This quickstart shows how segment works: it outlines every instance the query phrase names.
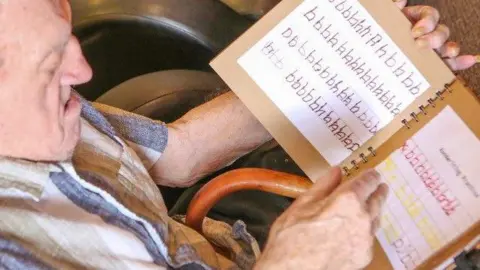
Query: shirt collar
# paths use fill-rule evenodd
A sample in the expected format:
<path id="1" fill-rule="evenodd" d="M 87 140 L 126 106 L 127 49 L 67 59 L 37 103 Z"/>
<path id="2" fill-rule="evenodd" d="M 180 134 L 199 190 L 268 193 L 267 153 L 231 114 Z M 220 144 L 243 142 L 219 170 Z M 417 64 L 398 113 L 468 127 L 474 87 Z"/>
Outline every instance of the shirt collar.
<path id="1" fill-rule="evenodd" d="M 0 194 L 15 194 L 24 197 L 30 197 L 36 201 L 39 201 L 46 185 L 50 179 L 50 174 L 53 172 L 59 172 L 63 171 L 59 165 L 55 163 L 36 162 L 27 160 L 10 158 L 4 157 L 0 157 Z"/>

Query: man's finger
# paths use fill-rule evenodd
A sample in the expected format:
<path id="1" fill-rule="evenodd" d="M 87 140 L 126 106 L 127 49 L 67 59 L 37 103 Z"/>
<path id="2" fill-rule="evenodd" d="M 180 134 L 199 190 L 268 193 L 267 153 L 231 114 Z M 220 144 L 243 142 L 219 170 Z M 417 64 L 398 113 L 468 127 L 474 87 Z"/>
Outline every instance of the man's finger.
<path id="1" fill-rule="evenodd" d="M 378 217 L 372 221 L 372 235 L 375 235 L 378 230 L 379 229 L 381 225 L 381 221 L 380 217 Z"/>
<path id="2" fill-rule="evenodd" d="M 432 32 L 428 34 L 422 36 L 417 39 L 416 42 L 420 47 L 425 48 L 438 49 L 442 47 L 448 39 L 450 35 L 450 31 L 448 27 L 445 25 L 441 24 Z"/>
<path id="3" fill-rule="evenodd" d="M 453 58 L 457 57 L 460 53 L 460 47 L 458 43 L 456 42 L 447 42 L 437 50 L 437 51 L 442 58 Z"/>
<path id="4" fill-rule="evenodd" d="M 393 0 L 393 1 L 400 9 L 404 9 L 402 8 L 406 7 L 407 4 L 407 0 Z"/>
<path id="5" fill-rule="evenodd" d="M 444 60 L 447 65 L 454 71 L 458 71 L 468 69 L 475 65 L 475 64 L 480 63 L 480 59 L 478 56 L 468 55 L 464 55 L 455 58 L 447 59 Z"/>
<path id="6" fill-rule="evenodd" d="M 414 25 L 412 32 L 413 37 L 416 38 L 427 34 L 435 30 L 439 21 L 440 17 L 439 11 L 432 7 L 428 6 L 413 6 L 409 7 L 403 8 L 403 12 L 407 17 Z"/>
<path id="7" fill-rule="evenodd" d="M 378 172 L 374 170 L 369 170 L 364 173 L 357 178 L 353 180 L 349 183 L 349 187 L 358 197 L 361 202 L 366 202 L 370 197 L 377 189 L 380 184 L 380 176 Z"/>
<path id="8" fill-rule="evenodd" d="M 373 220 L 377 219 L 380 215 L 381 214 L 381 210 L 387 198 L 388 194 L 388 187 L 386 184 L 382 184 L 378 186 L 378 188 L 372 194 L 368 199 L 366 205 L 367 207 L 367 211 L 370 215 L 372 219 Z"/>
<path id="9" fill-rule="evenodd" d="M 334 167 L 325 176 L 320 179 L 306 192 L 296 199 L 292 206 L 297 205 L 303 205 L 307 203 L 315 202 L 319 202 L 327 197 L 340 185 L 342 177 L 342 173 L 340 168 Z"/>

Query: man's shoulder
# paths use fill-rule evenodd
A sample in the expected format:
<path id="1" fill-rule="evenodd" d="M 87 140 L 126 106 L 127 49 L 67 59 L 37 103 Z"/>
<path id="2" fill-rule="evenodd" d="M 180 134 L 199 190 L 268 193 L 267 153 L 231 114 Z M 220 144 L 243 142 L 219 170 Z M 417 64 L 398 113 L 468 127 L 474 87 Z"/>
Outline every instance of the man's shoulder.
<path id="1" fill-rule="evenodd" d="M 168 138 L 168 129 L 165 123 L 120 109 L 103 104 L 93 102 L 89 102 L 83 99 L 82 118 L 99 131 L 113 139 L 120 138 L 126 141 L 134 144 L 151 151 L 162 153 L 164 152 Z"/>
<path id="2" fill-rule="evenodd" d="M 109 142 L 114 145 L 131 148 L 136 153 L 147 170 L 151 168 L 158 160 L 165 150 L 168 140 L 168 128 L 165 123 L 103 104 L 93 102 L 89 102 L 82 98 L 82 116 L 83 122 L 82 140 L 85 140 L 88 135 L 97 135 L 100 133 L 107 137 Z M 103 145 L 102 147 L 107 147 L 110 145 Z"/>

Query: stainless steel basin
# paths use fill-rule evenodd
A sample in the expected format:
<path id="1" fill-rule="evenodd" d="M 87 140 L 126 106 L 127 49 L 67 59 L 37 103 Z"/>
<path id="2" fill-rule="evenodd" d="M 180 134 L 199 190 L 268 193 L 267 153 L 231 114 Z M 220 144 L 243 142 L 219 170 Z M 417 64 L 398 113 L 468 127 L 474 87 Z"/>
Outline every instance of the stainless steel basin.
<path id="1" fill-rule="evenodd" d="M 251 25 L 252 21 L 236 13 L 223 4 L 216 0 L 71 0 L 73 18 L 74 32 L 79 39 L 85 54 L 94 71 L 94 76 L 91 82 L 75 88 L 88 99 L 94 100 L 110 89 L 125 81 L 140 75 L 157 71 L 176 69 L 209 71 L 209 61 L 217 54 Z"/>

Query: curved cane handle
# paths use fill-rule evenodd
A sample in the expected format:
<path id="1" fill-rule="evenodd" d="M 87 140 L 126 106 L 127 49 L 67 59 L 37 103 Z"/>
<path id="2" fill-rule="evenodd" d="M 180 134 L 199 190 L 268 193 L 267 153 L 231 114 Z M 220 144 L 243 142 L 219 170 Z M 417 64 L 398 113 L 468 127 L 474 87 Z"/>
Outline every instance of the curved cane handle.
<path id="1" fill-rule="evenodd" d="M 230 171 L 215 178 L 200 189 L 193 198 L 188 208 L 186 218 L 186 225 L 202 234 L 202 226 L 204 218 L 213 206 L 222 198 L 232 193 L 243 190 L 259 190 L 292 198 L 296 198 L 311 186 L 312 182 L 306 178 L 290 174 L 265 169 L 247 168 Z"/>

